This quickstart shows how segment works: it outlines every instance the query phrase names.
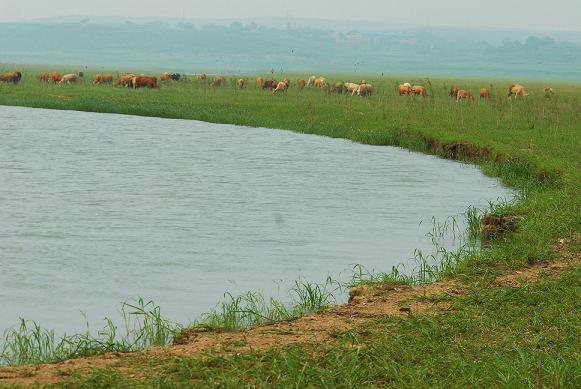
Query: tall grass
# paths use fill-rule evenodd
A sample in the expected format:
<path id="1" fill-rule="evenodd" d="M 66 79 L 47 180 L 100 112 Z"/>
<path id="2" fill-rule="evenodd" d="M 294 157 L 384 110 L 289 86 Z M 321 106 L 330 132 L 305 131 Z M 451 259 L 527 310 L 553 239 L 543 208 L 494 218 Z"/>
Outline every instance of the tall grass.
<path id="1" fill-rule="evenodd" d="M 96 334 L 92 334 L 88 325 L 86 332 L 72 335 L 57 336 L 53 330 L 48 330 L 42 327 L 38 323 L 20 318 L 19 326 L 4 333 L 0 346 L 0 365 L 10 365 L 43 363 L 110 352 L 127 352 L 136 351 L 151 346 L 165 346 L 171 343 L 172 337 L 180 331 L 180 326 L 162 318 L 160 308 L 152 301 L 146 301 L 140 298 L 134 303 L 126 302 L 122 304 L 121 315 L 123 326 L 122 332 L 110 318 L 105 318 L 105 325 Z"/>
<path id="2" fill-rule="evenodd" d="M 88 323 L 86 332 L 72 335 L 57 336 L 54 330 L 45 329 L 36 322 L 19 319 L 19 326 L 5 332 L 0 342 L 0 365 L 38 364 L 111 352 L 133 352 L 153 346 L 166 346 L 171 344 L 175 336 L 179 334 L 183 327 L 162 317 L 160 307 L 153 302 L 140 299 L 132 303 L 124 302 L 121 308 L 121 329 L 109 318 L 105 318 L 105 325 L 95 335 L 90 331 Z M 290 291 L 288 301 L 282 301 L 272 297 L 266 298 L 262 292 L 248 292 L 238 296 L 225 293 L 226 301 L 193 323 L 191 327 L 203 327 L 218 331 L 237 331 L 256 325 L 290 320 L 307 313 L 319 312 L 334 302 L 336 293 L 342 286 L 329 277 L 324 284 L 317 284 L 306 281 L 296 281 Z"/>
<path id="3" fill-rule="evenodd" d="M 346 285 L 351 286 L 362 284 L 387 283 L 406 284 L 424 284 L 440 280 L 446 276 L 453 275 L 457 270 L 460 264 L 471 260 L 482 254 L 481 238 L 482 239 L 480 219 L 487 214 L 502 214 L 512 211 L 514 204 L 509 201 L 500 199 L 496 202 L 490 202 L 487 208 L 479 209 L 470 205 L 462 215 L 463 221 L 455 217 L 449 217 L 441 222 L 432 217 L 432 230 L 425 235 L 431 239 L 432 251 L 428 253 L 416 248 L 408 266 L 404 263 L 392 267 L 390 272 L 377 272 L 371 271 L 360 265 L 354 267 L 352 278 Z M 450 241 L 455 244 L 456 248 L 450 249 Z"/>
<path id="4" fill-rule="evenodd" d="M 328 278 L 324 284 L 318 284 L 306 281 L 296 281 L 290 291 L 289 299 L 285 302 L 272 297 L 266 298 L 262 292 L 249 292 L 236 296 L 225 294 L 227 300 L 223 302 L 215 309 L 206 314 L 202 315 L 201 319 L 193 323 L 193 327 L 208 327 L 215 330 L 234 331 L 245 329 L 253 325 L 271 323 L 290 320 L 307 313 L 319 312 L 329 305 L 335 302 L 336 292 L 342 288 L 339 283 Z"/>
<path id="5" fill-rule="evenodd" d="M 476 240 L 480 238 L 481 234 L 480 220 L 482 213 L 477 207 L 469 206 L 465 213 L 468 230 L 467 232 L 469 239 Z"/>

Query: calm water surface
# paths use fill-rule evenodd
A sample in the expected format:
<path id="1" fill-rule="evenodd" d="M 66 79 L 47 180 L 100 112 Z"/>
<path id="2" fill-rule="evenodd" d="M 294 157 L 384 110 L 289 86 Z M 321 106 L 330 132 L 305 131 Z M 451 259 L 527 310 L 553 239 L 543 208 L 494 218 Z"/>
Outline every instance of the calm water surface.
<path id="1" fill-rule="evenodd" d="M 510 192 L 472 166 L 394 148 L 365 146 L 348 141 L 268 129 L 210 124 L 203 122 L 0 106 L 0 332 L 16 324 L 17 316 L 40 321 L 41 325 L 65 332 L 83 328 L 82 309 L 91 323 L 99 323 L 104 316 L 116 316 L 121 302 L 140 296 L 157 301 L 166 317 L 185 323 L 222 301 L 225 290 L 234 293 L 260 289 L 274 294 L 299 277 L 315 281 L 350 274 L 354 264 L 386 271 L 412 257 L 416 247 L 430 252 L 430 218 L 441 219 L 464 212 L 469 205 L 486 206 L 490 200 L 510 197 Z"/>

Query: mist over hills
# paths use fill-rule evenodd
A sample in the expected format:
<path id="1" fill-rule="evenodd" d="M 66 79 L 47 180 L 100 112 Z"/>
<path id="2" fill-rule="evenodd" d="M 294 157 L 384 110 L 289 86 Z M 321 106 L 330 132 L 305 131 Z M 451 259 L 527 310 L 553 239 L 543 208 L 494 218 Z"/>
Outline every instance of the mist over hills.
<path id="1" fill-rule="evenodd" d="M 199 72 L 232 74 L 276 72 L 353 73 L 375 73 L 537 79 L 581 80 L 581 32 L 547 32 L 474 28 L 469 29 L 396 25 L 372 22 L 339 21 L 302 18 L 260 18 L 238 21 L 224 19 L 206 20 L 171 18 L 105 18 L 66 17 L 15 23 L 0 23 L 0 63 L 61 64 L 131 68 L 153 68 L 192 73 Z"/>

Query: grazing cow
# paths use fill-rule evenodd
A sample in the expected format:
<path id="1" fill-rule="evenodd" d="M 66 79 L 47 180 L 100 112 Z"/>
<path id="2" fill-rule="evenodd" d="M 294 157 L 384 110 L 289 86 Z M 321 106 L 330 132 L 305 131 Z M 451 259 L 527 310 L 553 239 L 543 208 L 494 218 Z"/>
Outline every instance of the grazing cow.
<path id="1" fill-rule="evenodd" d="M 169 73 L 165 72 L 161 74 L 160 75 L 160 81 L 179 81 L 181 77 L 181 74 L 177 73 Z"/>
<path id="2" fill-rule="evenodd" d="M 217 87 L 221 86 L 224 81 L 224 78 L 221 76 L 214 76 L 210 84 L 212 86 Z"/>
<path id="3" fill-rule="evenodd" d="M 207 79 L 207 75 L 204 73 L 200 73 L 202 74 L 198 74 L 197 77 L 198 80 L 202 81 Z"/>
<path id="4" fill-rule="evenodd" d="M 351 93 L 352 95 L 356 93 L 358 88 L 359 88 L 359 85 L 354 83 L 347 82 L 345 83 L 344 84 L 344 88 L 347 93 Z"/>
<path id="5" fill-rule="evenodd" d="M 552 87 L 544 87 L 544 90 L 545 98 L 549 98 L 549 99 L 555 95 L 555 93 Z"/>
<path id="6" fill-rule="evenodd" d="M 357 95 L 360 96 L 369 96 L 372 94 L 373 88 L 371 84 L 364 83 L 360 85 L 359 86 L 357 90 Z"/>
<path id="7" fill-rule="evenodd" d="M 243 89 L 245 86 L 245 80 L 243 79 L 238 79 L 236 84 L 238 89 Z"/>
<path id="8" fill-rule="evenodd" d="M 456 86 L 452 86 L 450 89 L 449 96 L 455 99 L 457 99 L 459 90 Z"/>
<path id="9" fill-rule="evenodd" d="M 343 83 L 337 82 L 339 83 L 336 83 L 332 86 L 329 85 L 326 89 L 327 94 L 335 94 L 333 93 L 342 94 L 346 90 Z"/>
<path id="10" fill-rule="evenodd" d="M 282 81 L 277 83 L 276 87 L 273 89 L 272 94 L 283 92 L 284 92 L 288 89 L 289 85 L 288 80 L 286 81 Z"/>
<path id="11" fill-rule="evenodd" d="M 48 72 L 41 72 L 39 76 L 39 80 L 42 82 L 49 82 L 50 78 L 50 76 Z"/>
<path id="12" fill-rule="evenodd" d="M 412 94 L 412 88 L 411 84 L 407 83 L 405 83 L 398 86 L 398 94 L 399 96 L 410 95 Z"/>
<path id="13" fill-rule="evenodd" d="M 260 88 L 263 88 L 264 86 L 265 81 L 263 77 L 257 77 L 256 80 L 256 86 Z"/>
<path id="14" fill-rule="evenodd" d="M 62 75 L 58 72 L 53 72 L 51 75 L 51 81 L 56 84 L 57 83 L 61 81 L 62 77 Z"/>
<path id="15" fill-rule="evenodd" d="M 427 91 L 425 87 L 417 85 L 415 85 L 411 87 L 411 94 L 416 95 L 420 95 L 424 97 L 428 96 L 427 95 Z"/>
<path id="16" fill-rule="evenodd" d="M 77 82 L 81 77 L 77 74 L 64 74 L 61 79 L 58 83 L 59 85 L 66 84 L 73 84 Z"/>
<path id="17" fill-rule="evenodd" d="M 114 86 L 122 86 L 126 88 L 132 86 L 132 81 L 135 76 L 134 74 L 124 74 L 119 76 L 115 82 Z"/>
<path id="18" fill-rule="evenodd" d="M 304 79 L 300 79 L 299 81 L 298 79 L 298 83 L 299 89 L 303 90 L 306 85 L 306 81 Z"/>
<path id="19" fill-rule="evenodd" d="M 519 96 L 524 97 L 528 96 L 529 94 L 522 85 L 518 84 L 514 84 L 509 87 L 508 92 L 508 96 L 509 98 L 513 96 L 515 97 L 515 98 Z"/>
<path id="20" fill-rule="evenodd" d="M 317 88 L 322 88 L 327 85 L 326 79 L 323 77 L 319 77 L 321 78 L 317 78 L 314 82 L 314 86 Z"/>
<path id="21" fill-rule="evenodd" d="M 265 80 L 262 86 L 262 89 L 273 89 L 277 88 L 278 84 L 278 81 L 274 80 Z"/>
<path id="22" fill-rule="evenodd" d="M 306 86 L 310 86 L 314 84 L 314 83 L 317 78 L 317 77 L 313 75 L 308 78 L 308 82 L 307 80 Z"/>
<path id="23" fill-rule="evenodd" d="M 469 91 L 465 90 L 458 90 L 456 101 L 457 102 L 463 99 L 464 100 L 465 100 L 469 99 L 473 101 L 474 100 L 473 97 Z"/>
<path id="24" fill-rule="evenodd" d="M 113 76 L 110 74 L 96 74 L 94 79 L 93 84 L 101 85 L 104 84 L 111 84 L 113 79 Z"/>
<path id="25" fill-rule="evenodd" d="M 488 99 L 490 96 L 490 92 L 488 88 L 481 88 L 479 94 L 481 99 Z"/>
<path id="26" fill-rule="evenodd" d="M 159 89 L 159 85 L 157 83 L 157 78 L 152 76 L 136 76 L 132 78 L 132 82 L 131 83 L 134 89 L 135 89 L 143 87 L 147 87 L 148 89 L 152 89 L 154 88 Z"/>
<path id="27" fill-rule="evenodd" d="M 16 84 L 20 81 L 22 77 L 22 73 L 18 71 L 14 72 L 0 73 L 0 82 L 4 82 Z"/>

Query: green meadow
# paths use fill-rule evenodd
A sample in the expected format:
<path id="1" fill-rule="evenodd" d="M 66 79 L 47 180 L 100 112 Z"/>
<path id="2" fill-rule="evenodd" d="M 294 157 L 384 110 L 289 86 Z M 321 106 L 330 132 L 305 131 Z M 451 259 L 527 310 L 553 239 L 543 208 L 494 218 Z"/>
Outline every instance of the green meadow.
<path id="1" fill-rule="evenodd" d="M 246 352 L 231 356 L 210 354 L 202 358 L 145 359 L 136 355 L 130 362 L 142 370 L 141 378 L 127 377 L 114 368 L 98 369 L 88 375 L 68 377 L 68 387 L 204 387 L 210 384 L 225 387 L 531 387 L 573 388 L 581 385 L 581 273 L 577 262 L 561 274 L 516 288 L 494 286 L 496 276 L 561 259 L 554 245 L 560 238 L 572 239 L 570 254 L 579 259 L 581 244 L 581 84 L 514 81 L 523 84 L 530 94 L 527 98 L 507 98 L 508 80 L 451 80 L 396 76 L 327 75 L 329 83 L 364 80 L 374 86 L 373 96 L 362 98 L 313 88 L 297 89 L 296 81 L 309 75 L 289 75 L 291 86 L 286 93 L 274 95 L 255 86 L 255 77 L 227 77 L 224 85 L 215 88 L 191 75 L 179 81 L 161 83 L 159 90 L 115 88 L 109 85 L 92 85 L 93 72 L 85 72 L 85 80 L 77 85 L 59 85 L 40 83 L 37 69 L 28 69 L 18 85 L 0 84 L 0 105 L 100 112 L 183 119 L 280 129 L 352 140 L 363 144 L 399 147 L 479 165 L 485 174 L 496 177 L 519 193 L 516 201 L 472 213 L 471 230 L 476 237 L 479 233 L 478 217 L 486 213 L 518 216 L 515 230 L 487 241 L 480 250 L 460 253 L 443 265 L 434 265 L 421 275 L 401 275 L 384 268 L 385 273 L 360 277 L 357 282 L 373 283 L 400 282 L 430 282 L 446 277 L 462 282 L 467 292 L 460 296 L 450 296 L 451 309 L 436 315 L 413 314 L 370 321 L 364 327 L 337 334 L 337 342 L 324 349 L 292 346 L 260 352 Z M 272 315 L 271 320 L 288 320 L 301 313 L 325 309 L 324 292 L 317 291 L 311 299 L 318 302 L 307 309 Z M 397 96 L 396 86 L 406 81 L 427 87 L 428 97 Z M 227 325 L 227 310 L 211 316 L 213 329 L 243 331 L 231 314 Z M 451 85 L 471 91 L 475 100 L 456 102 L 447 95 Z M 480 87 L 490 88 L 492 98 L 484 100 L 478 97 Z M 86 353 L 32 359 L 41 362 L 91 353 Z M 236 78 L 246 78 L 247 87 L 239 91 L 235 85 Z M 556 93 L 547 96 L 543 89 L 550 85 Z M 281 80 L 285 75 L 261 76 Z M 112 351 L 96 347 L 93 352 Z M 167 327 L 161 328 L 166 340 Z"/>

